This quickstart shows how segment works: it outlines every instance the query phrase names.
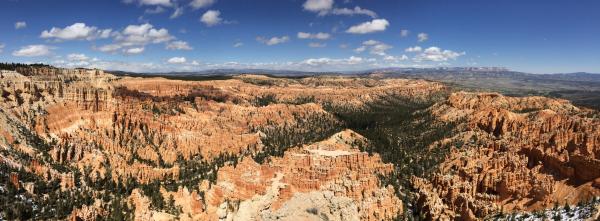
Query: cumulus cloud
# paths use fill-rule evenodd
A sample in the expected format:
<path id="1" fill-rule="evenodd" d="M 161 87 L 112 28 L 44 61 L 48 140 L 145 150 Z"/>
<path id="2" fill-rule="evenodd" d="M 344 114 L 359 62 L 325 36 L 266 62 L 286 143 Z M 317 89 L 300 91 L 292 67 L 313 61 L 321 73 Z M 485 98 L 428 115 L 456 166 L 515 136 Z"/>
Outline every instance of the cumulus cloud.
<path id="1" fill-rule="evenodd" d="M 429 39 L 429 37 L 427 33 L 419 33 L 417 36 L 419 42 L 423 42 Z"/>
<path id="2" fill-rule="evenodd" d="M 49 30 L 44 30 L 39 37 L 47 39 L 54 39 L 58 41 L 69 40 L 93 40 L 97 38 L 108 38 L 111 34 L 112 30 L 110 29 L 99 30 L 97 27 L 92 26 L 88 26 L 84 23 L 75 23 L 71 25 L 64 28 L 60 28 L 54 27 Z"/>
<path id="3" fill-rule="evenodd" d="M 466 54 L 465 52 L 460 52 L 460 53 L 449 50 L 443 50 L 437 47 L 430 47 L 426 49 L 421 53 L 417 55 L 413 58 L 413 61 L 418 62 L 426 61 L 443 62 L 441 61 L 455 60 L 459 57 Z"/>
<path id="4" fill-rule="evenodd" d="M 139 54 L 143 52 L 144 52 L 145 48 L 143 47 L 136 47 L 132 48 L 124 49 L 123 53 L 124 52 L 126 54 L 134 55 L 135 54 Z"/>
<path id="5" fill-rule="evenodd" d="M 321 48 L 326 47 L 326 44 L 322 43 L 314 42 L 312 42 L 308 44 L 309 47 L 314 48 Z"/>
<path id="6" fill-rule="evenodd" d="M 400 36 L 403 37 L 407 37 L 409 35 L 410 31 L 406 29 L 402 29 L 400 32 Z"/>
<path id="7" fill-rule="evenodd" d="M 331 37 L 330 34 L 321 32 L 317 33 L 312 33 L 298 32 L 297 37 L 300 39 L 311 39 L 326 40 L 330 38 Z"/>
<path id="8" fill-rule="evenodd" d="M 357 6 L 352 9 L 348 8 L 336 8 L 332 10 L 332 14 L 337 15 L 347 15 L 351 16 L 356 15 L 366 15 L 371 17 L 372 18 L 377 18 L 377 14 L 373 11 L 366 9 L 364 9 L 358 6 Z"/>
<path id="9" fill-rule="evenodd" d="M 207 7 L 215 3 L 217 1 L 215 0 L 192 0 L 194 1 L 190 2 L 190 6 L 195 9 L 197 9 Z"/>
<path id="10" fill-rule="evenodd" d="M 382 56 L 387 56 L 386 51 L 392 48 L 394 48 L 393 47 L 382 42 L 381 42 L 374 40 L 363 41 L 362 45 L 354 50 L 356 53 L 360 53 L 365 51 L 368 49 L 370 54 L 372 54 Z"/>
<path id="11" fill-rule="evenodd" d="M 14 25 L 15 29 L 22 29 L 27 27 L 27 23 L 23 21 L 18 21 L 20 22 L 16 22 Z"/>
<path id="12" fill-rule="evenodd" d="M 351 27 L 347 30 L 346 31 L 347 33 L 358 34 L 364 34 L 376 32 L 385 31 L 389 23 L 386 19 L 374 19 L 374 20 L 367 22 L 362 23 Z"/>
<path id="13" fill-rule="evenodd" d="M 324 15 L 328 13 L 333 7 L 334 0 L 307 0 L 303 5 L 304 10 L 306 10 L 312 12 L 316 12 L 320 14 L 320 15 Z"/>
<path id="14" fill-rule="evenodd" d="M 1 44 L 0 42 L 0 53 L 2 53 L 4 48 L 5 48 L 5 44 Z"/>
<path id="15" fill-rule="evenodd" d="M 287 42 L 291 39 L 288 36 L 276 37 L 269 38 L 261 37 L 260 36 L 256 38 L 257 41 L 270 46 L 273 45 L 275 45 Z"/>
<path id="16" fill-rule="evenodd" d="M 201 17 L 200 21 L 206 25 L 210 27 L 213 26 L 220 24 L 223 20 L 220 16 L 221 14 L 221 12 L 217 10 L 208 10 L 208 11 L 204 13 Z"/>
<path id="17" fill-rule="evenodd" d="M 94 49 L 102 52 L 111 53 L 121 52 L 129 55 L 142 53 L 146 45 L 153 44 L 159 44 L 164 43 L 166 49 L 175 50 L 191 50 L 192 48 L 184 41 L 176 41 L 176 38 L 170 34 L 168 30 L 164 28 L 154 28 L 154 26 L 148 23 L 137 25 L 129 25 L 121 31 L 100 32 L 100 36 L 113 37 L 113 43 L 108 44 L 97 47 L 93 47 Z"/>
<path id="18" fill-rule="evenodd" d="M 421 52 L 422 50 L 423 49 L 419 46 L 413 46 L 415 47 L 410 47 L 405 49 L 405 52 Z"/>
<path id="19" fill-rule="evenodd" d="M 187 62 L 187 59 L 184 57 L 173 57 L 169 59 L 168 60 L 167 62 L 171 64 L 183 64 Z"/>
<path id="20" fill-rule="evenodd" d="M 67 59 L 70 61 L 86 61 L 90 59 L 89 57 L 88 57 L 84 54 L 74 54 L 76 53 L 67 55 Z"/>
<path id="21" fill-rule="evenodd" d="M 20 49 L 13 52 L 12 55 L 18 57 L 31 57 L 46 56 L 50 55 L 53 48 L 49 46 L 45 45 L 30 45 L 22 47 Z"/>
<path id="22" fill-rule="evenodd" d="M 147 45 L 152 43 L 155 44 L 166 42 L 174 39 L 175 37 L 169 34 L 168 30 L 163 28 L 159 29 L 155 29 L 152 24 L 146 23 L 141 25 L 130 25 L 125 28 L 121 33 L 119 33 L 115 39 L 123 46 Z"/>
<path id="23" fill-rule="evenodd" d="M 173 50 L 191 50 L 193 49 L 187 42 L 183 41 L 174 41 L 167 43 L 166 48 L 166 49 Z"/>

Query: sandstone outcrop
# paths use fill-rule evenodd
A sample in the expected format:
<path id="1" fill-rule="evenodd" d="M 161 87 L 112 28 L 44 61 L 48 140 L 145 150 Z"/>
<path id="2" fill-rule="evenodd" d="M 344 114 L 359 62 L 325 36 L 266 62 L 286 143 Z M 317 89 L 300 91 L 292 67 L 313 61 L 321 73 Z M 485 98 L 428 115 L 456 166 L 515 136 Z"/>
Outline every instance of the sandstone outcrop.
<path id="1" fill-rule="evenodd" d="M 445 98 L 448 88 L 442 84 L 418 80 L 323 76 L 299 78 L 274 78 L 257 75 L 239 75 L 227 80 L 201 81 L 170 80 L 162 78 L 138 78 L 114 76 L 99 70 L 43 68 L 32 67 L 0 72 L 0 163 L 13 171 L 34 175 L 64 192 L 88 191 L 95 196 L 118 194 L 134 209 L 135 220 L 322 220 L 389 220 L 411 211 L 403 211 L 405 203 L 429 220 L 477 220 L 496 213 L 547 208 L 555 204 L 576 203 L 600 195 L 600 120 L 597 112 L 574 106 L 569 101 L 539 97 L 509 97 L 494 93 L 455 92 Z M 370 141 L 354 131 L 346 130 L 343 120 L 331 110 L 354 112 L 367 111 L 374 105 L 388 105 L 409 100 L 411 104 L 429 104 L 434 99 L 444 99 L 418 114 L 432 114 L 436 120 L 455 123 L 453 137 L 437 141 L 429 148 L 436 148 L 445 144 L 453 146 L 431 176 L 405 177 L 394 170 L 402 166 L 384 162 L 379 154 L 359 151 Z M 109 202 L 98 200 L 91 204 L 76 206 L 70 218 L 89 220 L 111 213 Z M 414 188 L 415 202 L 402 202 L 398 197 L 411 196 L 410 190 L 385 185 L 383 179 L 392 176 L 409 180 Z M 35 194 L 38 180 L 25 180 L 16 174 L 5 175 L 11 183 Z M 174 211 L 156 207 L 157 196 L 147 192 L 148 186 L 175 207 Z"/>
<path id="2" fill-rule="evenodd" d="M 331 220 L 384 220 L 391 219 L 401 213 L 402 203 L 396 196 L 392 187 L 381 186 L 378 175 L 386 176 L 393 170 L 392 165 L 382 163 L 377 155 L 370 156 L 356 149 L 355 142 L 365 142 L 361 136 L 351 131 L 343 131 L 326 140 L 287 151 L 283 157 L 275 157 L 261 166 L 247 158 L 236 166 L 228 166 L 220 169 L 217 183 L 206 191 L 207 219 L 237 220 L 252 219 L 273 220 L 277 219 L 290 220 L 301 216 L 309 220 L 319 219 L 324 216 Z"/>
<path id="3" fill-rule="evenodd" d="M 598 153 L 600 149 L 600 119 L 593 117 L 593 111 L 578 108 L 572 105 L 568 101 L 538 97 L 515 98 L 492 93 L 471 93 L 459 92 L 451 95 L 445 104 L 439 104 L 431 108 L 440 118 L 446 120 L 466 119 L 461 127 L 462 132 L 452 139 L 462 142 L 460 148 L 453 148 L 441 165 L 439 171 L 429 180 L 413 177 L 413 183 L 420 192 L 420 206 L 431 214 L 433 219 L 444 216 L 471 219 L 473 214 L 477 217 L 484 217 L 501 211 L 506 212 L 517 210 L 533 210 L 550 207 L 557 203 L 562 205 L 566 202 L 572 204 L 589 199 L 600 194 L 600 189 L 592 187 L 594 180 L 600 177 L 600 159 Z"/>

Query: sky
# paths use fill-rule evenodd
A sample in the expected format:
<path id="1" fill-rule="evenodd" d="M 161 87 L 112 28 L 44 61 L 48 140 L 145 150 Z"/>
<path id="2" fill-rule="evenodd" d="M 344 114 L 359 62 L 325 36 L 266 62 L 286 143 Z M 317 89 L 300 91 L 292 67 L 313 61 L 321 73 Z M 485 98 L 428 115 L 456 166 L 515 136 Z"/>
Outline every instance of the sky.
<path id="1" fill-rule="evenodd" d="M 79 67 L 142 72 L 195 71 L 222 68 L 245 68 L 310 71 L 350 71 L 392 67 L 461 67 L 465 66 L 504 67 L 514 70 L 535 73 L 600 72 L 600 0 L 501 0 L 496 1 L 464 0 L 214 0 L 0 0 L 0 62 L 44 63 L 67 68 Z"/>

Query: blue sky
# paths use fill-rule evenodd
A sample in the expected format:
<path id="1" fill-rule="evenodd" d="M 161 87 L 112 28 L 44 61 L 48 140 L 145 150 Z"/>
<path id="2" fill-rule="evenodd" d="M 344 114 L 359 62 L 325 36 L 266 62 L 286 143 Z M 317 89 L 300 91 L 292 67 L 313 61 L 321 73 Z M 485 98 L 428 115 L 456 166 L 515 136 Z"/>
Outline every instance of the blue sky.
<path id="1" fill-rule="evenodd" d="M 488 66 L 498 66 L 534 73 L 550 73 L 583 71 L 600 73 L 600 1 L 516 0 L 491 1 L 471 0 L 466 1 L 399 0 L 155 0 L 1 0 L 0 5 L 0 62 L 42 62 L 64 67 L 96 67 L 105 69 L 150 72 L 173 71 L 189 71 L 219 68 L 259 68 L 322 71 L 358 70 L 387 67 Z"/>

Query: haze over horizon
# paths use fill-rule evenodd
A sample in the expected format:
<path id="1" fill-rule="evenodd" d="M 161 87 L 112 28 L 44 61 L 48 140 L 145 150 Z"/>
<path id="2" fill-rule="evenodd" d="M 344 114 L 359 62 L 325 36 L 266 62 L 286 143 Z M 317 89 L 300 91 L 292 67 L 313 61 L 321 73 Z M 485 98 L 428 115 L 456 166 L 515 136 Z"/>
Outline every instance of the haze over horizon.
<path id="1" fill-rule="evenodd" d="M 449 2 L 412 0 L 402 1 L 316 0 L 256 1 L 251 5 L 238 1 L 216 0 L 134 0 L 88 1 L 61 0 L 53 1 L 13 0 L 0 2 L 0 62 L 40 62 L 62 67 L 84 67 L 139 72 L 197 71 L 220 68 L 313 71 L 352 71 L 392 67 L 431 67 L 484 66 L 505 67 L 512 70 L 536 73 L 600 72 L 600 42 L 597 37 L 600 32 L 599 2 L 589 0 L 576 2 L 552 0 L 486 2 L 466 0 Z"/>

